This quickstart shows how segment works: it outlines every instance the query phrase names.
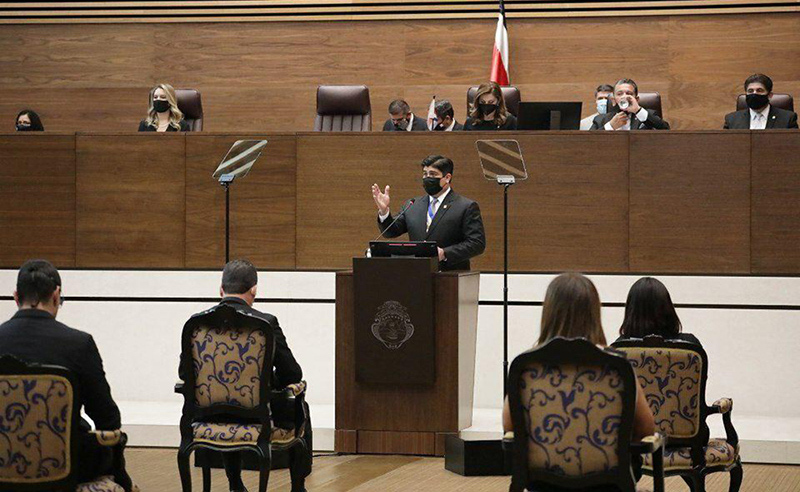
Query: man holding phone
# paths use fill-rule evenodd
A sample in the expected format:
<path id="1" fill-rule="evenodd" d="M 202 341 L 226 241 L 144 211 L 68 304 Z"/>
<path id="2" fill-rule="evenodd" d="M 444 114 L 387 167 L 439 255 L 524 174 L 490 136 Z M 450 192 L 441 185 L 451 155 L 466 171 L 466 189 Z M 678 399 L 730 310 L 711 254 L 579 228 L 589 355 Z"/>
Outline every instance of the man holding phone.
<path id="1" fill-rule="evenodd" d="M 613 97 L 617 105 L 605 114 L 598 114 L 592 123 L 591 130 L 605 130 L 609 131 L 628 130 L 645 130 L 649 129 L 668 130 L 670 125 L 658 116 L 653 111 L 640 107 L 639 102 L 638 87 L 632 79 L 621 79 L 615 84 Z"/>

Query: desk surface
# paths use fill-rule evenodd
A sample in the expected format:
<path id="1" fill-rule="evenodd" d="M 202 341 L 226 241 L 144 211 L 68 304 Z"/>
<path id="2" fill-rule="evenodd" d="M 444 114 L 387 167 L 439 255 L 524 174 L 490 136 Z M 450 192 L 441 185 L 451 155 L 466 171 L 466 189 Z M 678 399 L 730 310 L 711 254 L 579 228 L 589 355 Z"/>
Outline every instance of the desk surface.
<path id="1" fill-rule="evenodd" d="M 725 274 L 798 274 L 800 265 L 800 131 L 713 131 L 705 132 L 605 132 L 387 133 L 151 134 L 85 133 L 0 134 L 0 266 L 16 267 L 27 258 L 46 257 L 62 267 L 124 268 L 220 268 L 224 259 L 224 191 L 210 176 L 232 142 L 243 137 L 266 138 L 270 143 L 249 176 L 231 186 L 231 257 L 248 257 L 261 269 L 346 269 L 377 233 L 370 186 L 390 184 L 395 207 L 407 198 L 422 195 L 419 163 L 427 154 L 444 154 L 455 160 L 454 189 L 480 203 L 488 238 L 487 252 L 474 262 L 474 269 L 498 272 L 502 267 L 502 189 L 482 176 L 474 144 L 477 138 L 516 138 L 520 143 L 531 176 L 510 189 L 509 228 L 510 268 L 514 271 L 560 271 Z"/>

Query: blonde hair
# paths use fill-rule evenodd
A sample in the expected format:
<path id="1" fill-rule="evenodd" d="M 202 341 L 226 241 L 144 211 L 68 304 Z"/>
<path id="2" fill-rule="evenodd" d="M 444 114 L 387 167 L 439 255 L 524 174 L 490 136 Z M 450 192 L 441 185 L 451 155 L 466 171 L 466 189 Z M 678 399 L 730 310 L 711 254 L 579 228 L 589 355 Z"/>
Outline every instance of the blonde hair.
<path id="1" fill-rule="evenodd" d="M 158 115 L 154 108 L 154 94 L 156 90 L 161 89 L 166 93 L 168 102 L 170 107 L 169 125 L 180 131 L 180 123 L 183 119 L 183 113 L 178 109 L 177 98 L 174 88 L 168 84 L 163 83 L 157 85 L 151 89 L 150 94 L 148 115 L 145 121 L 148 126 L 153 126 L 158 127 Z"/>
<path id="2" fill-rule="evenodd" d="M 490 82 L 479 85 L 475 97 L 470 107 L 469 117 L 478 122 L 483 120 L 483 116 L 479 109 L 479 101 L 481 96 L 491 93 L 495 97 L 498 102 L 498 107 L 495 112 L 494 123 L 499 127 L 506 123 L 508 113 L 501 88 L 496 82 Z"/>
<path id="3" fill-rule="evenodd" d="M 603 346 L 607 345 L 601 322 L 601 305 L 598 293 L 593 283 L 584 275 L 577 273 L 564 273 L 555 278 L 548 287 L 543 305 L 540 336 L 538 343 L 543 344 L 555 337 L 562 337 L 570 339 L 583 338 L 594 344 Z"/>

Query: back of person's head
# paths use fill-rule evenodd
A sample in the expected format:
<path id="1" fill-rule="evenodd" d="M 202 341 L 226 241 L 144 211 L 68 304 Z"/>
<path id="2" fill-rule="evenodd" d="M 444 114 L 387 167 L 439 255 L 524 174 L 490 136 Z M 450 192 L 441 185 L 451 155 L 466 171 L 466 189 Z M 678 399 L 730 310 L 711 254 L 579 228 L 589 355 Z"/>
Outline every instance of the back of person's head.
<path id="1" fill-rule="evenodd" d="M 454 119 L 454 110 L 452 105 L 449 100 L 444 99 L 436 102 L 434 106 L 434 111 L 436 115 L 440 122 L 449 116 L 452 119 Z"/>
<path id="2" fill-rule="evenodd" d="M 410 107 L 406 101 L 401 99 L 397 99 L 392 101 L 389 105 L 388 110 L 391 115 L 406 115 L 411 112 Z"/>
<path id="3" fill-rule="evenodd" d="M 598 293 L 593 283 L 584 275 L 577 273 L 565 273 L 558 276 L 549 284 L 543 305 L 541 324 L 541 331 L 538 344 L 543 344 L 555 337 L 562 337 L 570 339 L 579 338 L 586 339 L 594 344 L 603 346 L 607 344 L 601 321 L 601 306 Z"/>
<path id="4" fill-rule="evenodd" d="M 423 159 L 420 166 L 424 169 L 426 167 L 431 167 L 438 170 L 445 176 L 448 174 L 453 174 L 454 170 L 454 164 L 452 160 L 446 157 L 439 155 L 430 155 Z"/>
<path id="5" fill-rule="evenodd" d="M 619 332 L 623 337 L 642 338 L 648 335 L 659 335 L 666 338 L 673 338 L 680 332 L 682 327 L 669 293 L 663 283 L 653 277 L 644 277 L 635 282 L 630 290 L 626 302 L 624 320 Z"/>
<path id="6" fill-rule="evenodd" d="M 256 268 L 250 261 L 242 259 L 229 261 L 224 267 L 222 279 L 222 291 L 227 295 L 236 295 L 245 294 L 258 284 L 258 274 Z"/>
<path id="7" fill-rule="evenodd" d="M 169 117 L 170 125 L 180 130 L 180 121 L 183 120 L 183 114 L 179 108 L 175 89 L 170 84 L 162 83 L 153 87 L 150 92 L 148 115 L 146 119 L 146 123 L 151 126 L 158 126 L 158 112 L 155 107 L 155 98 L 157 91 L 160 95 L 162 91 L 166 96 L 166 100 L 169 105 L 170 116 Z"/>
<path id="8" fill-rule="evenodd" d="M 506 122 L 508 114 L 501 87 L 495 82 L 487 82 L 479 86 L 475 95 L 475 98 L 470 108 L 469 116 L 476 120 L 482 120 L 483 116 L 480 109 L 481 97 L 487 94 L 493 95 L 497 102 L 497 108 L 494 113 L 494 123 L 500 126 Z"/>
<path id="9" fill-rule="evenodd" d="M 745 93 L 747 90 L 749 85 L 754 83 L 758 83 L 763 85 L 768 93 L 771 93 L 773 89 L 773 82 L 771 78 L 763 74 L 757 73 L 750 76 L 745 80 L 744 87 Z"/>
<path id="10" fill-rule="evenodd" d="M 44 131 L 44 127 L 38 114 L 34 110 L 26 109 L 19 112 L 15 121 L 16 129 L 19 131 Z M 20 117 L 26 116 L 30 123 L 29 125 L 20 124 Z"/>
<path id="11" fill-rule="evenodd" d="M 36 306 L 40 304 L 47 303 L 52 297 L 57 288 L 61 286 L 62 282 L 58 271 L 50 262 L 40 259 L 26 261 L 21 267 L 18 273 L 16 288 L 16 295 L 18 304 L 23 305 Z"/>

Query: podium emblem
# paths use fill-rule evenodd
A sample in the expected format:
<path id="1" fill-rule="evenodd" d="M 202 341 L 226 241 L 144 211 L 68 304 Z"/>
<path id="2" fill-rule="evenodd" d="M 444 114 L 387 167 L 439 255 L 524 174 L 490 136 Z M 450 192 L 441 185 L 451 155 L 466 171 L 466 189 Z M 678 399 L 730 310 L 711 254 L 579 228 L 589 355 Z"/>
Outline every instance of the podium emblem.
<path id="1" fill-rule="evenodd" d="M 407 310 L 403 305 L 396 301 L 387 301 L 381 305 L 371 326 L 373 336 L 391 350 L 399 349 L 403 344 L 413 336 L 415 330 Z"/>

